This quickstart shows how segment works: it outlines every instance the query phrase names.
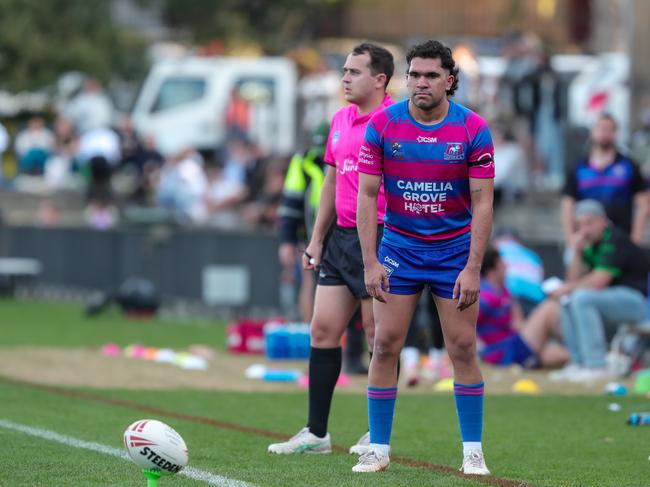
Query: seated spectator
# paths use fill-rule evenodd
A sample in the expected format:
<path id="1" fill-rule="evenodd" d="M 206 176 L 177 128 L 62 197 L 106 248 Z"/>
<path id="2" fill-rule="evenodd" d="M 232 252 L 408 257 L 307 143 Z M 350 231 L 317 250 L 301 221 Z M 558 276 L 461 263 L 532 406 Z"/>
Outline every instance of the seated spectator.
<path id="1" fill-rule="evenodd" d="M 545 301 L 535 308 L 528 319 L 524 320 L 520 307 L 512 298 L 506 287 L 506 267 L 497 250 L 489 247 L 484 256 L 481 272 L 480 302 L 477 326 L 477 335 L 484 347 L 480 351 L 481 358 L 488 363 L 505 366 L 515 364 L 527 367 L 539 366 L 544 367 L 557 367 L 563 365 L 568 359 L 568 353 L 562 346 L 551 340 L 559 335 L 559 304 L 554 300 Z"/>
<path id="2" fill-rule="evenodd" d="M 246 185 L 242 182 L 235 180 L 226 178 L 223 167 L 217 164 L 210 164 L 205 166 L 205 173 L 207 181 L 207 188 L 203 197 L 203 202 L 208 223 L 215 226 L 233 228 L 241 224 L 241 219 L 237 211 L 238 207 L 244 200 L 248 193 Z"/>
<path id="3" fill-rule="evenodd" d="M 252 227 L 263 227 L 274 228 L 278 226 L 279 222 L 279 209 L 282 198 L 284 184 L 285 170 L 285 166 L 284 161 L 278 160 L 272 160 L 266 165 L 263 183 L 254 200 L 245 204 L 243 208 L 243 218 Z"/>
<path id="4" fill-rule="evenodd" d="M 8 149 L 10 142 L 9 135 L 4 125 L 0 122 L 0 183 L 2 182 L 4 170 L 4 152 Z"/>
<path id="5" fill-rule="evenodd" d="M 43 118 L 39 117 L 32 117 L 28 122 L 27 127 L 18 133 L 15 140 L 15 149 L 19 164 L 19 172 L 23 174 L 34 175 L 43 175 L 46 161 L 55 148 L 55 138 L 51 131 L 46 127 Z"/>
<path id="6" fill-rule="evenodd" d="M 47 186 L 53 190 L 77 186 L 72 170 L 75 164 L 75 160 L 78 149 L 78 140 L 74 132 L 74 129 L 70 121 L 62 117 L 58 117 L 55 121 L 54 128 L 55 145 L 54 150 L 46 161 L 44 175 Z"/>
<path id="7" fill-rule="evenodd" d="M 166 160 L 160 171 L 158 183 L 156 189 L 156 201 L 159 206 L 168 210 L 179 220 L 186 223 L 195 223 L 205 221 L 205 209 L 203 203 L 203 197 L 207 188 L 207 180 L 203 169 L 204 161 L 201 155 L 194 148 L 185 148 L 172 157 Z"/>
<path id="8" fill-rule="evenodd" d="M 503 228 L 495 231 L 494 245 L 497 249 L 506 267 L 506 287 L 510 293 L 517 301 L 521 307 L 525 316 L 529 315 L 533 308 L 542 302 L 546 296 L 542 288 L 542 284 L 544 277 L 544 269 L 542 260 L 535 252 L 522 244 L 515 229 L 511 228 Z"/>
<path id="9" fill-rule="evenodd" d="M 576 382 L 586 382 L 608 377 L 606 362 L 607 344 L 604 325 L 615 326 L 624 322 L 637 322 L 646 319 L 647 301 L 648 264 L 644 250 L 632 242 L 626 232 L 614 226 L 608 219 L 603 205 L 599 201 L 587 199 L 579 202 L 575 205 L 574 213 L 577 225 L 577 237 L 573 241 L 574 257 L 567 274 L 567 282 L 553 292 L 552 296 L 563 300 L 561 319 L 563 336 L 570 353 L 571 362 L 560 374 L 554 375 L 555 379 L 566 379 Z"/>

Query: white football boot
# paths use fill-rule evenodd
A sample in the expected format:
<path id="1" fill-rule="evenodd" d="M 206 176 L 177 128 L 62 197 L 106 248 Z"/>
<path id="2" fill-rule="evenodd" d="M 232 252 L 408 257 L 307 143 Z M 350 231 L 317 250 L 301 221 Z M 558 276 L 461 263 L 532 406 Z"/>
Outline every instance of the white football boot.
<path id="1" fill-rule="evenodd" d="M 384 455 L 381 453 L 372 449 L 368 449 L 359 459 L 357 464 L 352 469 L 353 472 L 367 473 L 384 471 L 388 469 L 390 464 L 390 460 L 388 455 Z"/>
<path id="2" fill-rule="evenodd" d="M 490 472 L 486 466 L 482 450 L 474 450 L 470 450 L 464 457 L 462 465 L 460 469 L 464 474 L 475 475 L 490 475 Z"/>
<path id="3" fill-rule="evenodd" d="M 329 432 L 324 438 L 320 438 L 311 433 L 306 426 L 286 442 L 272 444 L 268 446 L 268 452 L 278 454 L 298 454 L 302 453 L 321 454 L 332 453 L 331 442 Z"/>
<path id="4" fill-rule="evenodd" d="M 352 445 L 349 449 L 350 454 L 362 455 L 368 451 L 370 440 L 370 435 L 369 431 L 365 432 L 359 439 L 356 444 Z"/>

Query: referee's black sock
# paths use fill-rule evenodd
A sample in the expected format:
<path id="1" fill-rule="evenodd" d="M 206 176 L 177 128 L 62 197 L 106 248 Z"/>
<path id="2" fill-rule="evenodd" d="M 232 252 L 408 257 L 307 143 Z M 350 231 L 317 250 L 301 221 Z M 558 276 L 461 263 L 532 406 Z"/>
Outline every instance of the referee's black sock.
<path id="1" fill-rule="evenodd" d="M 341 370 L 342 356 L 342 351 L 341 347 L 331 348 L 319 348 L 311 347 L 309 363 L 309 402 L 308 425 L 310 432 L 315 435 L 322 438 L 327 435 L 327 426 L 333 392 Z"/>

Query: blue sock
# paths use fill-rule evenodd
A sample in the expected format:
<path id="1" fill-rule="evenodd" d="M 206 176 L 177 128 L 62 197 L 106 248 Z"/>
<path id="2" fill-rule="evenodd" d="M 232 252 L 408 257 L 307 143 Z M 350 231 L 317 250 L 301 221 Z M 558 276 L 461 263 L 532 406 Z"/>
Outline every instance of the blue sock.
<path id="1" fill-rule="evenodd" d="M 368 409 L 370 433 L 370 443 L 388 445 L 390 442 L 395 404 L 397 395 L 397 387 L 387 388 L 382 388 L 368 387 Z"/>
<path id="2" fill-rule="evenodd" d="M 481 442 L 483 418 L 483 409 L 484 383 L 482 382 L 477 384 L 469 385 L 454 383 L 454 391 L 457 413 L 460 427 L 462 442 Z"/>

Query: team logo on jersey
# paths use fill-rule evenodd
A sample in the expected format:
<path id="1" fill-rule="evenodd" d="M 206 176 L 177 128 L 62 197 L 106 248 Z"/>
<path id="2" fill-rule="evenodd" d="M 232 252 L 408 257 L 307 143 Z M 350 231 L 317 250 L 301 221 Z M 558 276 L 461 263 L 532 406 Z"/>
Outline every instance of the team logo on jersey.
<path id="1" fill-rule="evenodd" d="M 444 155 L 444 159 L 446 160 L 459 161 L 464 159 L 465 157 L 464 151 L 462 143 L 452 142 L 448 142 Z"/>
<path id="2" fill-rule="evenodd" d="M 340 134 L 340 133 L 338 130 L 334 132 L 332 136 L 332 144 L 336 144 L 338 142 Z"/>
<path id="3" fill-rule="evenodd" d="M 394 142 L 391 144 L 391 148 L 392 158 L 403 157 L 404 155 L 402 145 L 398 142 Z"/>

